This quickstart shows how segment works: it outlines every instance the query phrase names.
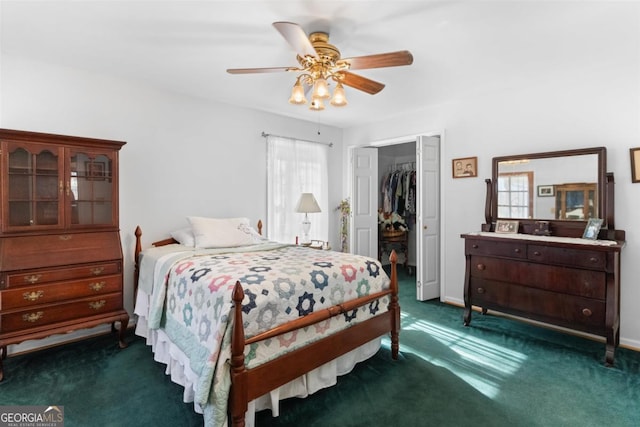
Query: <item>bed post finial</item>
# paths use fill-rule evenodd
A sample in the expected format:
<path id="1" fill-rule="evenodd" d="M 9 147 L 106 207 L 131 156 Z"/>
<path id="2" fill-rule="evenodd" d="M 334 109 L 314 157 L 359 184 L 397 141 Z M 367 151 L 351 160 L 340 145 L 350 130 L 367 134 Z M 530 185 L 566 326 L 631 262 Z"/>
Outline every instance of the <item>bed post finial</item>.
<path id="1" fill-rule="evenodd" d="M 233 322 L 231 352 L 231 374 L 232 378 L 231 397 L 229 411 L 232 426 L 237 427 L 245 426 L 245 414 L 248 408 L 247 401 L 248 391 L 246 378 L 246 368 L 244 362 L 244 357 L 245 341 L 242 314 L 242 302 L 244 298 L 244 292 L 239 280 L 234 287 L 232 296 L 233 304 Z"/>
<path id="2" fill-rule="evenodd" d="M 136 240 L 135 248 L 134 253 L 134 302 L 137 294 L 139 275 L 139 255 L 142 250 L 141 240 L 142 232 L 140 226 L 137 226 L 134 233 Z"/>
<path id="3" fill-rule="evenodd" d="M 261 236 L 263 234 L 262 231 L 263 225 L 262 220 L 258 220 L 257 224 L 258 232 Z"/>
<path id="4" fill-rule="evenodd" d="M 390 281 L 391 297 L 388 309 L 392 312 L 391 340 L 392 359 L 397 360 L 398 359 L 399 349 L 399 332 L 401 327 L 400 318 L 400 308 L 398 294 L 397 263 L 397 255 L 394 249 L 392 250 L 389 258 L 391 265 L 391 274 Z"/>

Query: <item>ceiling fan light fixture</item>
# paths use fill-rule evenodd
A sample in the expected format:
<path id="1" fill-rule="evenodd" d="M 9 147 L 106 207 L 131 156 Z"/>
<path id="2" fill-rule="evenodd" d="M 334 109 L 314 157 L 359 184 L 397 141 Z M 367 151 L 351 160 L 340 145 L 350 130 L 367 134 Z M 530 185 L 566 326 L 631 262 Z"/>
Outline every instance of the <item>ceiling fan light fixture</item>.
<path id="1" fill-rule="evenodd" d="M 289 99 L 289 103 L 296 105 L 303 105 L 307 103 L 307 100 L 305 96 L 305 92 L 300 80 L 296 80 L 296 82 L 293 87 L 291 95 Z"/>
<path id="2" fill-rule="evenodd" d="M 332 106 L 338 107 L 342 107 L 347 105 L 348 103 L 347 101 L 345 92 L 341 82 L 338 81 L 338 82 L 333 94 L 333 97 L 330 102 Z"/>
<path id="3" fill-rule="evenodd" d="M 327 82 L 323 77 L 319 77 L 314 80 L 313 89 L 313 98 L 328 99 L 331 97 Z"/>
<path id="4" fill-rule="evenodd" d="M 323 102 L 321 98 L 316 98 L 315 96 L 312 100 L 309 108 L 313 111 L 321 111 L 325 109 L 324 103 Z"/>

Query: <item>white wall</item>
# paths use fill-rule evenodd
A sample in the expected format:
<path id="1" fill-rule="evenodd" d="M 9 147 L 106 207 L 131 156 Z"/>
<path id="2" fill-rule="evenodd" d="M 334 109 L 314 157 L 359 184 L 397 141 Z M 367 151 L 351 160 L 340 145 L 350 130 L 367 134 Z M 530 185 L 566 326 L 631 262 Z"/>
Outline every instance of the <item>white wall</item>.
<path id="1" fill-rule="evenodd" d="M 491 177 L 491 159 L 495 156 L 601 146 L 607 146 L 608 170 L 616 174 L 616 228 L 626 230 L 627 242 L 622 255 L 621 290 L 621 344 L 640 348 L 640 320 L 636 314 L 640 293 L 637 279 L 640 275 L 640 220 L 640 184 L 631 184 L 629 148 L 640 146 L 640 41 L 637 14 L 635 18 L 601 24 L 610 26 L 629 25 L 611 33 L 625 36 L 611 42 L 617 50 L 607 52 L 607 62 L 598 62 L 598 53 L 594 52 L 593 67 L 557 70 L 547 75 L 540 75 L 528 84 L 516 87 L 503 87 L 492 91 L 456 99 L 444 104 L 427 107 L 410 115 L 393 117 L 385 121 L 344 130 L 344 153 L 348 147 L 408 135 L 446 131 L 441 153 L 442 163 L 442 246 L 444 263 L 442 296 L 445 301 L 462 304 L 465 263 L 461 233 L 479 230 L 484 220 L 485 186 L 484 179 Z M 478 155 L 478 179 L 451 179 L 451 159 Z"/>
<path id="2" fill-rule="evenodd" d="M 160 91 L 137 82 L 32 61 L 4 54 L 2 58 L 0 89 L 0 127 L 13 129 L 121 140 L 127 141 L 120 154 L 120 223 L 125 265 L 125 301 L 127 310 L 131 313 L 133 308 L 133 270 L 134 230 L 137 224 L 142 228 L 144 245 L 167 237 L 170 230 L 184 226 L 188 215 L 217 216 L 248 216 L 254 223 L 259 219 L 266 220 L 266 144 L 262 132 L 335 143 L 329 151 L 329 176 L 330 242 L 332 247 L 339 247 L 337 207 L 342 197 L 341 133 L 339 129 L 321 126 L 319 136 L 317 123 L 305 122 L 247 109 L 241 109 Z"/>

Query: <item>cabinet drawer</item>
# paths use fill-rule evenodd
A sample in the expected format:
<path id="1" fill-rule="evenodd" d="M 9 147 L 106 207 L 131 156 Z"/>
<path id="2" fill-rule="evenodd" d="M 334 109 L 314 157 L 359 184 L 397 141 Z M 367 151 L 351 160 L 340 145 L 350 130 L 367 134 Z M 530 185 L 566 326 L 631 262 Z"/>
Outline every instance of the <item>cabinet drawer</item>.
<path id="1" fill-rule="evenodd" d="M 527 255 L 526 244 L 515 242 L 500 242 L 484 240 L 466 239 L 465 244 L 465 248 L 466 254 L 475 255 L 482 255 L 526 259 Z"/>
<path id="2" fill-rule="evenodd" d="M 0 292 L 0 311 L 4 311 L 26 307 L 36 306 L 42 304 L 116 292 L 120 292 L 122 288 L 122 280 L 120 275 L 111 275 L 68 282 L 44 284 L 35 286 L 17 288 Z"/>
<path id="3" fill-rule="evenodd" d="M 39 306 L 26 310 L 8 313 L 4 314 L 0 314 L 0 333 L 7 333 L 17 331 L 26 331 L 61 322 L 70 321 L 77 319 L 87 320 L 92 316 L 97 316 L 106 314 L 113 311 L 121 309 L 123 305 L 121 293 L 113 293 L 66 303 L 51 305 Z"/>
<path id="4" fill-rule="evenodd" d="M 104 263 L 88 264 L 74 267 L 53 269 L 12 272 L 7 274 L 5 280 L 5 287 L 9 288 L 21 286 L 29 286 L 37 284 L 67 280 L 79 279 L 97 277 L 117 274 L 121 272 L 121 263 L 118 261 Z"/>
<path id="5" fill-rule="evenodd" d="M 472 305 L 476 305 L 497 310 L 504 308 L 506 312 L 523 316 L 528 318 L 560 324 L 564 326 L 575 327 L 582 329 L 596 328 L 602 330 L 604 326 L 606 309 L 605 302 L 581 297 L 557 293 L 545 290 L 513 285 L 506 283 L 472 278 L 470 289 Z"/>
<path id="6" fill-rule="evenodd" d="M 529 245 L 528 252 L 528 259 L 538 262 L 549 263 L 559 265 L 564 265 L 588 268 L 593 269 L 604 269 L 606 266 L 606 254 L 601 252 L 571 248 L 552 247 L 539 245 Z"/>
<path id="7" fill-rule="evenodd" d="M 561 293 L 603 300 L 606 298 L 606 272 L 532 263 L 528 262 L 478 256 L 472 256 L 471 261 L 471 268 L 470 273 L 471 277 L 510 283 Z"/>

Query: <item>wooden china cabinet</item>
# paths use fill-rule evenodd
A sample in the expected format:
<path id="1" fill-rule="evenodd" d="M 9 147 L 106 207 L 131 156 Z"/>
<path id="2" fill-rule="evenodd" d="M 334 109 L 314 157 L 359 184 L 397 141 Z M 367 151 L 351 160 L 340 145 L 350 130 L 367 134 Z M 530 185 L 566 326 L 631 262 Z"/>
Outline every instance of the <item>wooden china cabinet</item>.
<path id="1" fill-rule="evenodd" d="M 126 348 L 124 337 L 129 317 L 123 306 L 123 259 L 119 231 L 118 198 L 118 154 L 124 142 L 0 129 L 0 371 L 0 382 L 3 378 L 2 359 L 6 358 L 8 345 L 108 323 L 115 329 L 115 322 L 120 322 L 119 345 Z"/>

